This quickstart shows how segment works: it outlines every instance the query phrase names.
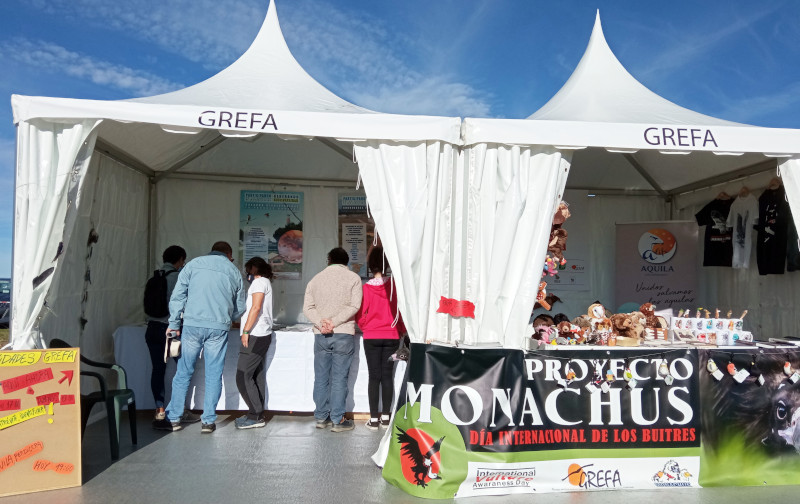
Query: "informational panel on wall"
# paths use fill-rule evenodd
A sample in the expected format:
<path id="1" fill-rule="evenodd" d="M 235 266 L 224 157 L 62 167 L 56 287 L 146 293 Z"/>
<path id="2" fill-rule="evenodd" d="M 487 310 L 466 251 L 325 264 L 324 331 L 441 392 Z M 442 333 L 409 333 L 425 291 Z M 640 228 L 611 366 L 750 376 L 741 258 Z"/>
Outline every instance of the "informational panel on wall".
<path id="1" fill-rule="evenodd" d="M 0 496 L 79 486 L 82 480 L 81 465 L 81 418 L 79 372 L 79 349 L 73 348 L 44 350 L 0 352 Z"/>
<path id="2" fill-rule="evenodd" d="M 640 223 L 616 224 L 615 281 L 616 306 L 627 302 L 644 303 L 653 303 L 658 309 L 671 308 L 687 308 L 696 304 L 697 293 L 696 288 L 697 283 L 696 258 L 697 251 L 698 229 L 694 221 L 664 221 Z"/>
<path id="3" fill-rule="evenodd" d="M 242 190 L 241 194 L 240 211 L 240 257 L 243 264 L 251 258 L 257 256 L 264 258 L 271 265 L 276 278 L 289 279 L 300 279 L 302 274 L 303 252 L 303 193 L 282 191 L 252 191 Z"/>
<path id="4" fill-rule="evenodd" d="M 555 276 L 549 276 L 544 279 L 548 285 L 548 289 L 552 291 L 587 291 L 591 289 L 590 275 L 589 272 L 590 266 L 588 261 L 581 259 L 575 259 L 570 257 L 565 265 L 559 266 Z"/>
<path id="5" fill-rule="evenodd" d="M 368 217 L 365 194 L 340 194 L 338 199 L 339 239 L 340 246 L 348 252 L 350 260 L 349 266 L 351 270 L 357 273 L 363 278 L 369 278 L 369 273 L 367 267 L 367 254 L 374 241 L 374 222 Z"/>

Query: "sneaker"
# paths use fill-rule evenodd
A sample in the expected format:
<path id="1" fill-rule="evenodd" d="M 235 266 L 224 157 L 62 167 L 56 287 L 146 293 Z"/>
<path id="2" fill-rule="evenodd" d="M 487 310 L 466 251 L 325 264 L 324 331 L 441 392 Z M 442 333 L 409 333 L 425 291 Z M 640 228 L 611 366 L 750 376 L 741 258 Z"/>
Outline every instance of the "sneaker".
<path id="1" fill-rule="evenodd" d="M 381 418 L 380 423 L 380 427 L 384 429 L 388 429 L 390 426 L 390 418 L 385 419 Z"/>
<path id="2" fill-rule="evenodd" d="M 264 427 L 266 424 L 265 420 L 263 419 L 254 420 L 247 417 L 246 415 L 242 417 L 238 418 L 234 421 L 236 429 L 247 429 Z"/>
<path id="3" fill-rule="evenodd" d="M 375 420 L 375 422 L 371 419 L 366 422 L 365 426 L 369 429 L 374 431 L 378 430 L 380 425 L 380 421 Z"/>
<path id="4" fill-rule="evenodd" d="M 346 419 L 342 419 L 342 421 L 332 427 L 331 432 L 340 432 L 352 430 L 354 429 L 355 425 L 353 420 Z"/>
<path id="5" fill-rule="evenodd" d="M 199 422 L 201 419 L 201 415 L 192 412 L 187 410 L 182 416 L 180 420 L 181 423 L 188 424 Z"/>
<path id="6" fill-rule="evenodd" d="M 153 429 L 160 430 L 175 431 L 180 431 L 183 427 L 179 421 L 175 422 L 171 422 L 165 418 L 164 419 L 154 420 L 152 424 Z"/>
<path id="7" fill-rule="evenodd" d="M 156 410 L 155 415 L 155 420 L 163 420 L 166 418 L 166 414 L 164 408 L 160 408 Z"/>
<path id="8" fill-rule="evenodd" d="M 213 433 L 216 429 L 216 425 L 215 423 L 211 423 L 209 424 L 203 423 L 201 427 L 201 433 L 205 434 L 208 433 Z"/>
<path id="9" fill-rule="evenodd" d="M 328 418 L 324 420 L 316 420 L 316 428 L 319 429 L 323 429 L 328 428 L 333 426 L 333 422 Z"/>

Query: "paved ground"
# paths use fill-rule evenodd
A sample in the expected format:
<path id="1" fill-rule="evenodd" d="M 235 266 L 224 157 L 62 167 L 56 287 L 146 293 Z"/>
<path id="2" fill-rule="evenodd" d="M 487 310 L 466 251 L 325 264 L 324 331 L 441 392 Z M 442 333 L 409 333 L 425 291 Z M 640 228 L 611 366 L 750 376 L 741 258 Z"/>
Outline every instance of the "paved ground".
<path id="1" fill-rule="evenodd" d="M 111 464 L 105 421 L 88 426 L 83 445 L 84 485 L 79 488 L 60 490 L 2 498 L 0 504 L 34 503 L 63 504 L 75 503 L 98 504 L 240 503 L 247 502 L 316 504 L 373 503 L 388 504 L 426 501 L 408 495 L 383 481 L 379 469 L 370 460 L 382 433 L 370 431 L 359 421 L 354 432 L 336 433 L 316 429 L 311 416 L 278 416 L 271 418 L 265 428 L 241 431 L 234 428 L 233 417 L 222 415 L 218 421 L 218 430 L 212 435 L 200 435 L 200 424 L 194 424 L 182 431 L 171 433 L 149 429 L 149 414 L 140 413 L 139 446 L 134 450 L 124 429 L 121 444 L 121 460 Z M 687 504 L 796 502 L 800 488 L 796 486 L 695 489 L 671 489 L 667 491 L 622 491 L 508 496 L 458 499 L 465 504 L 492 502 L 511 504 L 523 502 L 617 504 L 621 502 Z"/>

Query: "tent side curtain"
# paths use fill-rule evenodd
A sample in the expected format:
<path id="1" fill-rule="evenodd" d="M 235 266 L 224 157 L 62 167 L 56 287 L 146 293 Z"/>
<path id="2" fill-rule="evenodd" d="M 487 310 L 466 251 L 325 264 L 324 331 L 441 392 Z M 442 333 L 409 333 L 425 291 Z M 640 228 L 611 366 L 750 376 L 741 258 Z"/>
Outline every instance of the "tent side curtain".
<path id="1" fill-rule="evenodd" d="M 373 218 L 394 278 L 399 309 L 411 340 L 415 342 L 426 342 L 447 331 L 447 321 L 444 315 L 435 313 L 439 296 L 447 295 L 450 251 L 451 180 L 456 152 L 451 144 L 434 141 L 415 143 L 390 143 L 372 141 L 355 143 L 355 150 L 370 212 Z"/>
<path id="2" fill-rule="evenodd" d="M 569 159 L 556 149 L 545 147 L 527 147 L 479 144 L 458 154 L 451 145 L 434 142 L 414 144 L 357 143 L 356 152 L 369 206 L 397 285 L 399 307 L 412 340 L 451 344 L 486 345 L 519 348 L 538 291 L 554 212 L 562 196 L 570 166 Z M 456 317 L 437 312 L 442 297 L 474 303 L 476 318 Z"/>
<path id="3" fill-rule="evenodd" d="M 65 249 L 77 215 L 76 210 L 80 202 L 82 188 L 96 138 L 97 120 L 84 120 L 71 123 L 57 123 L 34 120 L 19 123 L 17 133 L 17 156 L 15 192 L 13 290 L 11 345 L 16 351 L 42 346 L 38 331 L 38 324 L 61 253 Z"/>
<path id="4" fill-rule="evenodd" d="M 786 194 L 794 220 L 794 223 L 800 235 L 800 157 L 783 161 L 779 166 L 779 172 L 782 179 Z"/>
<path id="5" fill-rule="evenodd" d="M 534 146 L 526 147 L 491 144 L 479 144 L 469 148 L 465 159 L 469 181 L 468 222 L 466 242 L 465 298 L 476 304 L 476 319 L 467 321 L 464 343 L 472 345 L 500 345 L 506 348 L 522 348 L 525 330 L 535 302 L 550 237 L 553 216 L 562 198 L 570 166 L 570 157 L 551 147 Z"/>

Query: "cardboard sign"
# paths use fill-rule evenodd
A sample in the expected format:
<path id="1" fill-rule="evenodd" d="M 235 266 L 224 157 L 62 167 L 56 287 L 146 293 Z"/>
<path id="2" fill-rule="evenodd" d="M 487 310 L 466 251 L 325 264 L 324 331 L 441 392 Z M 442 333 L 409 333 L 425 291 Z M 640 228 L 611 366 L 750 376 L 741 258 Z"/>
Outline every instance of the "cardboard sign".
<path id="1" fill-rule="evenodd" d="M 12 495 L 77 486 L 81 486 L 81 418 L 79 368 L 79 349 L 52 349 L 30 351 L 0 352 L 0 496 Z"/>

